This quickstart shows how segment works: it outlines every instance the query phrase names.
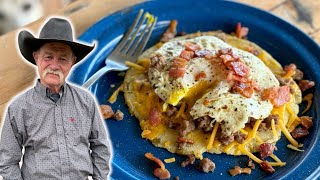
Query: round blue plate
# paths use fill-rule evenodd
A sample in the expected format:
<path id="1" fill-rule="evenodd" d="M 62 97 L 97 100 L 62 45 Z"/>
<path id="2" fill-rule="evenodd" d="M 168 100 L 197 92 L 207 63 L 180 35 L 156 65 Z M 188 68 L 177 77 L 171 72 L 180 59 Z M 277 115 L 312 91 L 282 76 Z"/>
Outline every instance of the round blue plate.
<path id="1" fill-rule="evenodd" d="M 216 1 L 208 0 L 194 1 L 190 0 L 178 1 L 163 0 L 161 1 L 150 1 L 122 10 L 102 19 L 85 32 L 79 39 L 89 43 L 96 42 L 96 48 L 87 59 L 75 67 L 69 79 L 72 82 L 81 85 L 93 74 L 104 65 L 104 60 L 111 51 L 134 20 L 139 10 L 143 9 L 159 17 L 158 22 L 147 47 L 151 46 L 158 42 L 171 19 L 178 19 L 178 32 L 183 31 L 189 33 L 199 31 L 223 30 L 228 33 L 233 31 L 236 23 L 240 22 L 245 26 L 250 28 L 248 39 L 258 44 L 266 50 L 283 65 L 294 63 L 305 72 L 305 78 L 316 82 L 313 104 L 307 115 L 314 117 L 314 125 L 311 129 L 308 138 L 298 140 L 304 144 L 304 152 L 298 152 L 291 150 L 285 146 L 289 143 L 284 136 L 277 144 L 278 150 L 274 153 L 288 164 L 283 167 L 276 167 L 276 173 L 268 174 L 260 170 L 257 164 L 251 175 L 239 175 L 231 178 L 227 170 L 232 168 L 236 165 L 246 166 L 247 156 L 235 156 L 203 154 L 215 162 L 216 168 L 213 173 L 203 173 L 197 170 L 195 165 L 184 168 L 179 166 L 184 157 L 173 154 L 164 149 L 154 147 L 150 142 L 140 138 L 141 131 L 137 119 L 129 113 L 121 92 L 117 101 L 112 106 L 114 110 L 119 109 L 126 114 L 123 121 L 106 120 L 113 147 L 112 174 L 112 179 L 154 179 L 153 170 L 156 166 L 154 162 L 148 160 L 143 156 L 147 152 L 151 152 L 161 159 L 175 157 L 177 162 L 165 164 L 172 177 L 178 176 L 182 179 L 212 179 L 216 178 L 249 179 L 313 179 L 319 177 L 320 171 L 320 161 L 318 156 L 320 152 L 319 134 L 320 96 L 319 86 L 320 82 L 320 47 L 305 34 L 286 22 L 268 13 L 255 8 L 229 1 Z M 123 81 L 123 77 L 118 76 L 118 72 L 110 72 L 103 77 L 90 89 L 100 104 L 108 104 L 107 100 L 114 91 Z M 111 84 L 115 84 L 116 88 L 110 88 Z M 305 107 L 304 103 L 301 108 Z"/>

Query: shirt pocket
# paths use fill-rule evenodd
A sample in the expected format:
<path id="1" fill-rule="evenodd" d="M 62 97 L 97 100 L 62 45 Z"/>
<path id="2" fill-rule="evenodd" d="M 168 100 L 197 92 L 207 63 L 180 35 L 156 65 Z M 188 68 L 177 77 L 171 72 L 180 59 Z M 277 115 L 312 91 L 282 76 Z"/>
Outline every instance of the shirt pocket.
<path id="1" fill-rule="evenodd" d="M 82 125 L 79 117 L 77 116 L 69 116 L 65 119 L 65 123 L 66 133 L 66 140 L 71 144 L 75 146 L 79 144 L 81 138 L 80 138 L 82 131 Z"/>
<path id="2" fill-rule="evenodd" d="M 75 116 L 70 116 L 66 118 L 65 122 L 66 128 L 66 138 L 69 143 L 75 146 L 77 146 L 80 144 L 87 144 L 89 143 L 88 138 L 87 131 L 84 124 L 83 126 L 83 123 L 81 117 L 81 115 L 73 115 Z"/>

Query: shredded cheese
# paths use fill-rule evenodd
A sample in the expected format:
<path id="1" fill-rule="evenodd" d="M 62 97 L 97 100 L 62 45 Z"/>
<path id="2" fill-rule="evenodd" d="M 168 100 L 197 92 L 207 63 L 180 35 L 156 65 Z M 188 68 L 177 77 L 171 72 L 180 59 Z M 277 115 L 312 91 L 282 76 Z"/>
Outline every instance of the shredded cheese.
<path id="1" fill-rule="evenodd" d="M 241 152 L 245 154 L 250 158 L 256 162 L 260 164 L 261 162 L 262 164 L 262 160 L 257 157 L 243 147 L 243 145 L 239 145 L 238 148 Z"/>
<path id="2" fill-rule="evenodd" d="M 145 67 L 144 67 L 140 65 L 129 61 L 125 61 L 125 63 L 126 65 L 134 68 L 138 70 L 145 71 L 146 70 Z"/>
<path id="3" fill-rule="evenodd" d="M 182 113 L 184 112 L 186 105 L 185 101 L 184 103 L 183 101 L 178 112 L 175 117 L 175 118 L 179 118 Z"/>
<path id="4" fill-rule="evenodd" d="M 298 142 L 294 139 L 286 128 L 284 124 L 282 119 L 280 117 L 279 122 L 280 128 L 281 130 L 287 138 L 292 144 L 293 145 L 296 147 L 298 147 Z"/>
<path id="5" fill-rule="evenodd" d="M 246 131 L 242 128 L 241 127 L 240 132 L 246 135 L 248 135 L 248 132 Z"/>
<path id="6" fill-rule="evenodd" d="M 280 166 L 282 166 L 286 164 L 286 163 L 281 161 L 275 154 L 271 154 L 270 157 L 274 159 L 277 163 L 279 163 Z M 273 165 L 271 166 L 275 166 L 277 165 Z"/>
<path id="7" fill-rule="evenodd" d="M 175 158 L 173 156 L 172 158 L 164 159 L 164 162 L 168 163 L 172 163 L 175 162 Z"/>
<path id="8" fill-rule="evenodd" d="M 208 146 L 207 144 L 207 149 L 211 149 L 212 147 L 212 145 L 214 141 L 216 135 L 217 129 L 218 131 L 219 124 L 220 123 L 216 122 L 213 129 L 212 133 L 209 139 Z"/>
<path id="9" fill-rule="evenodd" d="M 274 119 L 271 120 L 271 124 L 272 132 L 274 137 L 277 137 L 277 133 L 275 127 L 275 123 Z"/>
<path id="10" fill-rule="evenodd" d="M 123 90 L 124 85 L 122 84 L 117 88 L 116 92 L 115 90 L 114 92 L 108 100 L 112 105 L 117 99 L 117 97 L 120 91 L 124 91 Z"/>
<path id="11" fill-rule="evenodd" d="M 145 138 L 146 138 L 147 135 L 152 133 L 151 132 L 150 130 L 143 130 L 141 134 L 142 137 Z"/>
<path id="12" fill-rule="evenodd" d="M 287 103 L 286 106 L 286 108 L 290 114 L 290 117 L 288 123 L 286 125 L 287 128 L 291 126 L 291 125 L 297 117 L 297 116 L 293 111 L 289 103 Z"/>
<path id="13" fill-rule="evenodd" d="M 311 106 L 312 102 L 313 95 L 314 94 L 311 93 L 307 94 L 305 97 L 304 95 L 303 101 L 307 101 L 307 106 L 303 112 L 301 113 L 303 114 L 309 110 Z"/>
<path id="14" fill-rule="evenodd" d="M 293 144 L 288 144 L 287 147 L 291 149 L 297 151 L 302 152 L 305 150 L 298 149 L 298 147 L 291 145 Z"/>
<path id="15" fill-rule="evenodd" d="M 213 147 L 215 148 L 219 148 L 217 147 L 221 146 L 221 142 L 220 142 L 217 140 L 216 139 L 213 143 Z"/>
<path id="16" fill-rule="evenodd" d="M 251 134 L 253 135 L 250 137 L 255 138 L 256 137 L 256 133 L 260 124 L 262 121 L 263 120 L 256 120 L 256 121 L 253 128 Z"/>
<path id="17" fill-rule="evenodd" d="M 283 166 L 287 164 L 284 162 L 267 162 L 272 166 Z"/>
<path id="18" fill-rule="evenodd" d="M 164 113 L 167 109 L 168 105 L 168 103 L 163 103 L 162 110 Z"/>
<path id="19" fill-rule="evenodd" d="M 231 150 L 231 148 L 235 146 L 236 145 L 237 145 L 239 144 L 235 141 L 232 142 L 225 147 L 224 152 L 227 153 Z"/>
<path id="20" fill-rule="evenodd" d="M 263 144 L 264 142 L 257 134 L 255 138 L 260 144 Z"/>

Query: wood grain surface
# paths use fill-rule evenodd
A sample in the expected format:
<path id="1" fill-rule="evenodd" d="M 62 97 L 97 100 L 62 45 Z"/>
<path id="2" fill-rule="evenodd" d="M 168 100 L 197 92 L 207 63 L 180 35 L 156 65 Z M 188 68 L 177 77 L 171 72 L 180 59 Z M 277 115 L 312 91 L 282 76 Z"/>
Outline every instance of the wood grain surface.
<path id="1" fill-rule="evenodd" d="M 3 120 L 5 112 L 8 104 L 12 98 L 25 90 L 33 84 L 36 78 L 36 73 L 35 68 L 24 60 L 21 56 L 16 47 L 16 37 L 18 30 L 7 33 L 7 34 L 0 36 L 0 118 L 0 125 Z M 238 0 L 239 2 L 268 11 L 291 23 L 309 35 L 318 43 L 320 43 L 320 0 L 264 0 L 260 1 L 256 0 Z M 102 18 L 116 11 L 140 2 L 142 0 L 121 0 L 117 1 L 111 0 L 78 0 L 62 9 L 39 20 L 26 26 L 26 28 L 33 31 L 36 36 L 40 27 L 48 16 L 64 16 L 70 19 L 73 23 L 77 37 L 81 34 L 89 27 Z"/>

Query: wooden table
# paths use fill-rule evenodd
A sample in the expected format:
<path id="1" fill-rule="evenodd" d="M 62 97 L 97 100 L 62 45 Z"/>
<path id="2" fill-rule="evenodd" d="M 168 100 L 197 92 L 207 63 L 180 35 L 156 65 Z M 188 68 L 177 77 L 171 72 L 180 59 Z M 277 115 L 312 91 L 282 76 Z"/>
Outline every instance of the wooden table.
<path id="1" fill-rule="evenodd" d="M 24 61 L 16 47 L 16 37 L 18 30 L 7 33 L 7 34 L 0 36 L 0 107 L 0 125 L 4 118 L 4 114 L 6 110 L 8 103 L 14 96 L 22 92 L 33 84 L 36 77 L 36 68 Z M 266 10 L 290 22 L 311 36 L 316 42 L 320 43 L 320 1 L 316 0 L 277 0 L 267 1 L 245 0 L 238 0 L 240 2 Z M 123 8 L 140 2 L 142 0 L 123 0 L 119 1 L 109 0 L 78 0 L 52 15 L 67 16 L 73 23 L 77 36 L 81 35 L 86 29 L 102 18 L 114 12 Z M 27 26 L 27 28 L 34 32 L 36 34 L 46 17 L 45 17 Z"/>

